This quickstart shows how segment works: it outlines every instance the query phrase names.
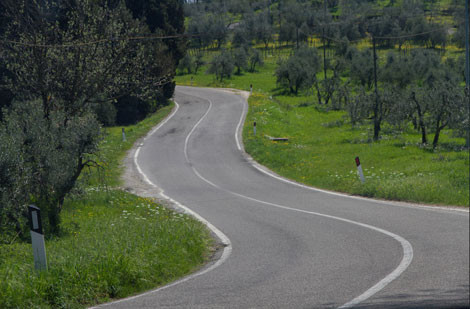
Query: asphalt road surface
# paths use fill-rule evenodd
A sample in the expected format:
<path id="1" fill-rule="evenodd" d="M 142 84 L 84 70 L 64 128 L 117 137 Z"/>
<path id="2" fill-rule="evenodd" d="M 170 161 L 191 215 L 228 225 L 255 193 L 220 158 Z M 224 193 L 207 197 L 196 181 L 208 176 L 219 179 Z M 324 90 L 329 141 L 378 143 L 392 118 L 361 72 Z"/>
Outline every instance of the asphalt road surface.
<path id="1" fill-rule="evenodd" d="M 199 272 L 174 284 L 141 295 L 105 305 L 114 308 L 389 308 L 469 308 L 469 211 L 463 211 L 424 207 L 356 198 L 316 190 L 298 185 L 279 178 L 252 162 L 243 150 L 240 132 L 247 104 L 243 97 L 229 91 L 186 87 L 177 87 L 175 98 L 177 106 L 169 118 L 146 138 L 133 154 L 134 162 L 141 177 L 155 193 L 186 206 L 212 224 L 211 228 L 225 247 L 219 250 L 218 258 Z"/>

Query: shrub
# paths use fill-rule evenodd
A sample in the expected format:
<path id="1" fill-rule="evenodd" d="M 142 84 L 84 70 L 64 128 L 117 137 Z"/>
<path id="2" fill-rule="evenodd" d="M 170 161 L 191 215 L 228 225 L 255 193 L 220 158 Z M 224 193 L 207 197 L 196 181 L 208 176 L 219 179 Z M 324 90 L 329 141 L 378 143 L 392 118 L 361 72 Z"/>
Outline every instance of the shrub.
<path id="1" fill-rule="evenodd" d="M 107 102 L 95 103 L 92 107 L 93 110 L 96 115 L 97 119 L 103 126 L 107 127 L 115 125 L 116 121 L 117 110 L 113 103 L 106 101 Z"/>
<path id="2" fill-rule="evenodd" d="M 156 110 L 156 102 L 145 101 L 136 97 L 132 96 L 125 96 L 122 98 L 118 99 L 115 105 L 117 111 L 116 118 L 116 125 L 125 125 L 134 124 L 143 119 L 150 113 Z"/>
<path id="3" fill-rule="evenodd" d="M 217 79 L 221 80 L 222 82 L 224 77 L 230 78 L 232 73 L 234 69 L 234 63 L 233 58 L 230 53 L 225 50 L 224 49 L 221 53 L 213 57 L 213 59 L 211 60 L 209 68 L 207 72 L 215 74 Z"/>
<path id="4" fill-rule="evenodd" d="M 24 236 L 26 207 L 29 203 L 33 203 L 43 211 L 43 225 L 48 234 L 59 234 L 60 214 L 65 197 L 73 188 L 82 170 L 94 162 L 93 155 L 97 150 L 100 137 L 100 126 L 94 115 L 90 112 L 84 112 L 80 115 L 67 117 L 63 111 L 59 110 L 50 111 L 46 117 L 41 101 L 29 101 L 25 102 L 13 102 L 11 110 L 6 113 L 3 121 L 0 125 L 0 200 L 2 204 L 0 211 L 0 229 L 9 234 Z"/>

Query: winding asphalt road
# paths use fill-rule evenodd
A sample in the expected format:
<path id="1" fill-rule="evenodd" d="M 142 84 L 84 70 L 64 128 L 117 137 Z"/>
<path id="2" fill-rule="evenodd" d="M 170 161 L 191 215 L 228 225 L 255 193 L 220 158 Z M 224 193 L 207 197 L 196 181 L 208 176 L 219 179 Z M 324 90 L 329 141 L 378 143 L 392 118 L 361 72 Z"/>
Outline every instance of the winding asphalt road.
<path id="1" fill-rule="evenodd" d="M 207 220 L 225 247 L 219 251 L 219 258 L 194 275 L 172 285 L 134 297 L 105 305 L 114 308 L 405 308 L 469 308 L 469 212 L 377 201 L 334 194 L 300 186 L 277 177 L 253 162 L 242 150 L 240 131 L 247 105 L 243 97 L 227 91 L 178 86 L 175 97 L 177 108 L 167 121 L 152 132 L 137 149 L 134 158 L 140 175 L 154 191 L 191 209 Z"/>

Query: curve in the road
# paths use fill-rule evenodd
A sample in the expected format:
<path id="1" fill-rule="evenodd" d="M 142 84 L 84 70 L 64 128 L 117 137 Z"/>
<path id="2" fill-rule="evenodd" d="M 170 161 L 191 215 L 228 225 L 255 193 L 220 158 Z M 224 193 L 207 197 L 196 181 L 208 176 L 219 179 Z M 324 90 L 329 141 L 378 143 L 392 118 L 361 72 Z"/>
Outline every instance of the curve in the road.
<path id="1" fill-rule="evenodd" d="M 243 195 L 220 187 L 202 176 L 193 165 L 191 167 L 197 177 L 216 188 L 239 197 L 270 206 L 292 211 L 319 216 L 356 225 L 376 231 L 391 237 L 401 244 L 403 251 L 403 257 L 397 268 L 369 289 L 354 299 L 339 307 L 340 308 L 350 308 L 366 300 L 384 288 L 391 282 L 400 276 L 407 268 L 410 264 L 413 258 L 413 250 L 411 245 L 407 240 L 400 236 L 391 232 L 366 224 L 334 216 L 294 208 L 264 201 Z M 161 191 L 160 195 L 175 204 L 186 212 L 192 215 L 207 226 L 210 230 L 214 232 L 225 245 L 224 251 L 220 259 L 214 264 L 203 270 L 171 284 L 149 292 L 144 294 L 154 293 L 187 281 L 211 271 L 219 266 L 227 259 L 232 249 L 229 238 L 209 222 L 187 207 L 167 196 Z M 204 114 L 193 127 L 186 137 L 184 147 L 184 153 L 187 163 L 191 163 L 189 158 L 188 149 L 188 144 L 191 137 L 194 132 L 210 111 L 212 107 L 212 101 L 208 100 L 209 106 Z M 134 155 L 134 162 L 139 172 L 147 183 L 155 188 L 159 188 L 149 180 L 138 164 L 138 158 L 140 151 L 140 145 Z M 179 104 L 175 102 L 176 107 L 171 115 L 151 132 L 148 137 L 152 135 L 171 118 L 175 115 L 179 108 Z M 244 151 L 238 139 L 238 133 L 243 122 L 244 114 L 242 114 L 235 133 L 235 137 L 238 149 Z"/>
<path id="2" fill-rule="evenodd" d="M 163 139 L 167 134 L 163 134 L 152 139 L 152 143 L 148 143 L 147 147 L 144 148 L 148 150 L 142 152 L 141 162 L 145 168 L 146 172 L 149 167 L 149 159 L 153 157 L 149 157 L 149 149 L 153 149 L 154 152 L 156 149 L 167 149 L 165 147 L 170 147 L 172 155 L 178 153 L 174 160 L 171 159 L 163 162 L 166 162 L 168 167 L 168 162 L 171 162 L 171 171 L 173 171 L 173 167 L 176 167 L 176 165 L 181 164 L 181 162 L 186 161 L 185 167 L 180 168 L 176 175 L 172 172 L 169 175 L 165 166 L 162 171 L 164 176 L 166 174 L 168 179 L 165 180 L 167 184 L 166 186 L 161 186 L 161 183 L 159 179 L 155 179 L 154 174 L 149 174 L 149 177 L 143 171 L 139 163 L 139 157 L 140 151 L 143 146 L 141 143 L 137 148 L 133 156 L 133 161 L 135 166 L 142 179 L 148 184 L 160 191 L 160 195 L 166 199 L 169 200 L 188 213 L 191 214 L 209 227 L 218 237 L 224 243 L 225 247 L 219 260 L 213 264 L 210 264 L 202 270 L 181 280 L 160 288 L 140 295 L 125 299 L 114 303 L 122 302 L 127 300 L 142 298 L 136 301 L 145 306 L 147 304 L 154 303 L 157 299 L 168 299 L 168 295 L 174 295 L 183 292 L 188 286 L 197 286 L 198 283 L 195 284 L 188 283 L 179 287 L 175 287 L 177 285 L 181 284 L 204 274 L 206 274 L 216 269 L 218 266 L 222 265 L 228 258 L 232 251 L 232 245 L 228 237 L 218 229 L 198 214 L 173 199 L 167 196 L 159 186 L 169 191 L 168 195 L 172 195 L 174 198 L 179 200 L 181 197 L 187 206 L 192 203 L 191 193 L 188 192 L 186 194 L 181 196 L 181 193 L 175 193 L 175 189 L 170 185 L 168 190 L 168 184 L 171 184 L 170 179 L 177 180 L 176 188 L 180 190 L 180 186 L 184 192 L 187 189 L 207 190 L 207 193 L 205 193 L 206 199 L 210 199 L 215 197 L 224 196 L 230 200 L 228 196 L 231 195 L 237 198 L 234 199 L 239 201 L 245 200 L 246 202 L 241 202 L 236 204 L 241 206 L 244 205 L 251 205 L 251 207 L 261 206 L 261 205 L 268 206 L 274 209 L 281 209 L 288 212 L 287 213 L 301 213 L 301 214 L 311 215 L 313 217 L 321 217 L 341 224 L 336 224 L 338 227 L 345 226 L 345 228 L 341 228 L 336 231 L 341 232 L 342 229 L 350 230 L 347 225 L 353 225 L 358 227 L 358 230 L 369 230 L 373 232 L 377 232 L 375 235 L 380 234 L 384 236 L 376 236 L 378 239 L 384 238 L 384 242 L 388 237 L 394 240 L 387 241 L 387 243 L 392 246 L 391 248 L 397 248 L 393 250 L 387 250 L 396 257 L 395 263 L 399 264 L 391 264 L 395 266 L 390 267 L 390 264 L 385 263 L 387 266 L 382 268 L 388 271 L 380 272 L 381 275 L 370 277 L 369 280 L 362 280 L 362 288 L 355 289 L 356 292 L 346 295 L 341 301 L 336 301 L 335 307 L 348 308 L 355 306 L 368 299 L 375 294 L 384 289 L 385 286 L 389 285 L 391 282 L 398 278 L 406 270 L 413 260 L 414 252 L 410 242 L 403 237 L 390 231 L 396 227 L 386 223 L 384 226 L 383 220 L 370 220 L 372 213 L 379 214 L 379 216 L 382 216 L 382 210 L 380 212 L 372 207 L 359 206 L 362 203 L 352 202 L 348 203 L 348 206 L 358 205 L 354 207 L 359 210 L 360 207 L 363 207 L 362 210 L 372 211 L 367 217 L 353 215 L 353 213 L 345 209 L 347 211 L 333 212 L 333 214 L 326 214 L 330 212 L 330 208 L 324 208 L 320 212 L 318 206 L 316 209 L 310 209 L 300 206 L 299 208 L 293 208 L 285 205 L 290 205 L 291 202 L 288 198 L 286 199 L 281 195 L 277 195 L 279 197 L 270 201 L 270 195 L 258 194 L 258 189 L 247 190 L 242 186 L 233 185 L 231 181 L 228 182 L 225 180 L 227 176 L 220 176 L 220 175 L 231 175 L 227 168 L 226 165 L 220 166 L 221 162 L 217 162 L 219 164 L 218 176 L 217 173 L 215 174 L 217 176 L 214 178 L 214 174 L 211 169 L 207 169 L 207 165 L 201 165 L 201 154 L 206 155 L 208 152 L 201 152 L 201 145 L 205 151 L 203 144 L 201 144 L 201 137 L 206 136 L 208 127 L 211 127 L 216 115 L 221 115 L 220 112 L 222 111 L 221 106 L 225 104 L 219 104 L 214 108 L 214 112 L 209 115 L 213 106 L 213 104 L 210 98 L 219 98 L 224 97 L 220 94 L 216 96 L 215 91 L 206 98 L 198 97 L 194 93 L 209 93 L 208 90 L 206 92 L 193 90 L 190 87 L 185 91 L 178 90 L 179 93 L 184 94 L 187 90 L 189 93 L 185 94 L 191 97 L 194 97 L 196 101 L 202 100 L 209 106 L 204 110 L 202 108 L 190 108 L 191 106 L 199 106 L 189 104 L 192 100 L 185 99 L 180 113 L 177 112 L 180 110 L 180 105 L 177 103 L 173 112 L 168 116 L 168 118 L 149 133 L 144 141 L 152 137 L 163 126 L 177 114 L 178 116 L 175 121 L 172 121 L 173 125 L 185 123 L 183 126 L 179 125 L 181 133 L 181 127 L 186 131 L 184 134 L 179 134 L 176 140 L 174 137 L 169 139 L 170 143 L 167 142 L 163 145 L 164 148 L 156 148 L 154 146 L 151 146 L 155 141 L 165 141 Z M 237 154 L 238 157 L 240 152 L 246 160 L 243 160 L 245 163 L 248 163 L 258 171 L 262 172 L 265 175 L 300 188 L 308 189 L 308 191 L 317 191 L 336 196 L 351 198 L 351 201 L 361 199 L 368 201 L 369 203 L 372 200 L 360 197 L 352 197 L 344 194 L 309 187 L 302 184 L 286 179 L 257 164 L 253 159 L 246 154 L 243 149 L 243 143 L 241 142 L 241 129 L 242 129 L 243 120 L 246 118 L 247 102 L 239 97 L 239 101 L 242 105 L 242 113 L 237 125 L 235 119 L 229 121 L 232 124 L 230 126 L 233 129 L 225 130 L 224 137 L 228 132 L 234 132 L 232 130 L 235 129 L 236 148 L 230 148 L 230 153 Z M 409 278 L 411 273 L 412 278 L 416 271 L 422 269 L 423 264 L 423 240 L 429 247 L 430 243 L 428 243 L 423 238 L 422 241 L 417 242 L 418 240 L 416 237 L 422 238 L 418 234 L 414 233 L 415 230 L 413 228 L 411 234 L 408 228 L 399 230 L 417 245 L 416 262 L 414 262 L 409 272 L 401 277 L 400 282 L 408 282 L 409 285 Z M 226 264 L 225 269 L 229 269 L 233 271 L 233 265 L 240 265 L 240 261 L 243 260 L 244 255 L 240 254 L 240 235 L 235 233 L 232 227 L 232 234 L 229 229 L 226 231 L 232 238 L 238 249 L 235 252 L 232 259 Z M 268 178 L 265 178 L 265 180 L 259 179 L 253 172 L 249 172 L 249 169 L 243 168 L 243 165 L 235 165 L 232 168 L 243 168 L 246 175 L 247 172 L 263 184 L 271 184 L 263 186 L 266 187 L 268 191 L 270 188 L 281 188 L 281 192 L 287 193 L 292 191 L 287 190 L 289 188 L 276 185 L 276 181 L 267 181 Z M 205 211 L 205 208 L 201 208 L 197 201 L 194 205 L 199 212 L 201 209 L 204 216 L 208 216 L 212 222 L 216 218 L 215 223 L 227 229 L 225 216 L 221 224 L 220 215 L 222 212 L 214 209 L 217 212 L 216 216 L 214 217 L 213 213 Z M 222 149 L 229 149 L 231 143 L 225 142 L 217 145 L 226 145 L 220 149 L 220 146 L 216 148 L 218 152 L 214 152 L 214 155 L 210 156 L 211 160 L 217 161 L 221 154 L 228 153 Z M 208 282 L 208 278 L 214 278 L 214 273 L 219 279 L 221 274 L 224 274 L 224 269 L 221 269 L 215 272 L 212 272 L 211 275 L 204 276 L 204 279 L 200 279 L 195 282 Z M 177 175 L 182 175 L 180 171 L 186 169 L 186 176 L 183 176 L 194 180 L 189 180 L 185 182 L 186 187 L 183 186 L 182 188 L 178 180 Z M 396 209 L 397 214 L 393 214 L 392 218 L 401 220 L 400 213 L 406 214 L 411 213 L 403 209 L 403 210 Z M 377 242 L 373 239 L 364 238 L 364 245 L 368 247 L 375 242 L 375 245 Z M 272 216 L 271 212 L 263 211 L 262 208 L 259 208 L 261 211 L 258 210 L 256 213 L 266 214 L 268 217 L 275 220 L 273 222 L 277 220 Z M 299 236 L 301 239 L 308 238 L 308 235 L 304 233 L 309 230 L 294 229 L 300 232 Z M 306 197 L 315 193 L 307 193 L 307 191 L 301 189 L 295 189 L 294 192 L 300 193 Z M 152 296 L 151 298 L 142 296 L 154 293 L 167 289 L 167 292 L 161 293 Z M 238 301 L 238 298 L 227 298 L 227 300 L 220 299 L 217 303 L 222 304 L 231 299 Z M 201 185 L 194 186 L 200 180 L 209 185 L 210 187 L 205 186 L 205 189 Z M 397 250 L 399 247 L 394 245 L 396 240 L 400 244 L 401 247 L 402 256 L 398 255 L 400 251 Z M 395 290 L 396 291 L 397 283 L 390 286 L 386 291 Z M 461 281 L 464 283 L 464 289 L 468 290 L 468 280 Z M 433 222 L 434 215 L 427 215 L 429 222 Z M 202 116 L 197 116 L 197 118 L 192 118 L 191 116 L 194 115 L 194 111 L 197 111 L 197 114 Z M 428 210 L 427 208 L 417 208 L 415 206 L 406 206 L 405 207 Z M 350 250 L 356 250 L 354 246 L 348 246 L 348 253 Z M 187 123 L 182 119 L 192 119 L 192 123 Z M 237 103 L 232 97 L 232 106 L 235 107 Z M 383 260 L 377 261 L 377 265 L 384 265 Z M 209 118 L 211 125 L 206 122 L 203 123 L 204 119 Z M 372 284 L 376 282 L 371 288 L 367 288 L 369 281 Z M 421 217 L 414 214 L 413 219 L 410 222 Z M 354 298 L 340 306 L 338 306 L 349 298 Z M 195 289 L 205 294 L 204 288 L 201 289 Z M 178 303 L 175 303 L 172 301 L 166 304 L 173 304 L 169 306 L 173 306 Z M 312 221 L 307 216 L 304 222 Z M 431 207 L 432 212 L 440 210 Z M 224 163 L 229 164 L 231 161 L 226 159 Z M 155 184 L 149 178 L 154 179 L 158 186 Z M 179 306 L 188 302 L 179 302 Z M 328 199 L 328 204 L 335 200 Z M 192 194 L 200 195 L 194 190 Z M 209 130 L 209 141 L 212 135 Z M 387 203 L 383 201 L 374 201 L 373 202 Z M 432 276 L 426 275 L 425 278 L 432 278 Z M 241 251 L 242 253 L 245 252 L 245 254 L 252 251 Z M 367 223 L 359 222 L 365 219 Z M 187 298 L 192 303 L 192 297 Z M 308 302 L 301 302 L 299 304 L 307 304 Z M 175 287 L 175 289 L 168 290 L 170 287 Z M 240 106 L 236 108 L 238 114 Z M 208 188 L 212 187 L 216 190 L 210 190 Z M 322 204 L 320 199 L 320 203 L 317 204 L 322 207 Z M 395 206 L 403 206 L 403 205 L 391 204 Z M 123 303 L 126 306 L 132 303 Z M 359 296 L 353 297 L 353 295 L 361 294 Z M 228 155 L 233 160 L 234 156 Z M 243 212 L 246 208 L 239 209 Z M 224 169 L 227 169 L 227 172 L 222 172 Z M 266 193 L 266 189 L 260 189 Z M 394 259 L 386 259 L 390 262 Z M 418 231 L 426 230 L 427 227 Z M 222 291 L 230 292 L 230 290 L 223 290 Z M 370 305 L 371 300 L 366 302 Z M 228 118 L 223 117 L 226 122 Z M 313 221 L 319 223 L 315 218 Z M 223 141 L 231 140 L 226 138 Z M 465 262 L 459 265 L 466 265 Z M 201 123 L 201 128 L 197 130 Z M 190 148 L 189 145 L 196 146 Z M 181 148 L 183 148 L 183 153 L 181 153 Z M 337 209 L 342 209 L 337 207 L 332 207 Z M 389 210 L 387 213 L 390 215 L 391 213 Z M 377 296 L 373 298 L 377 301 Z M 173 133 L 174 129 L 169 131 Z M 360 232 L 364 234 L 369 232 Z M 245 270 L 251 269 L 246 267 Z M 293 200 L 296 204 L 297 200 Z M 432 284 L 428 286 L 436 286 Z M 317 200 L 317 195 L 314 195 Z M 383 292 L 378 295 L 383 295 Z M 163 154 L 164 152 L 157 152 Z M 225 123 L 220 121 L 219 123 Z M 230 133 L 231 137 L 233 133 Z M 444 220 L 443 222 L 449 222 Z M 347 223 L 347 225 L 341 223 Z M 441 234 L 441 235 L 447 235 L 447 234 Z M 442 242 L 436 242 L 442 244 Z M 414 289 L 416 293 L 417 289 Z M 366 292 L 360 292 L 362 290 Z M 210 301 L 209 304 L 213 303 Z M 382 228 L 376 226 L 381 226 Z M 220 142 L 220 138 L 218 140 Z M 212 165 L 212 161 L 210 163 Z"/>
<path id="3" fill-rule="evenodd" d="M 338 308 L 350 308 L 364 301 L 377 293 L 402 274 L 408 267 L 411 263 L 413 258 L 413 249 L 410 243 L 405 238 L 386 230 L 377 227 L 347 219 L 329 215 L 299 209 L 264 201 L 240 194 L 221 187 L 208 180 L 193 166 L 190 167 L 199 178 L 212 186 L 218 189 L 239 197 L 270 206 L 292 211 L 323 217 L 363 227 L 383 234 L 393 238 L 394 239 L 399 242 L 403 250 L 403 257 L 399 265 L 389 274 L 384 278 L 363 293 L 352 300 L 341 306 Z M 188 143 L 193 133 L 211 110 L 212 106 L 212 101 L 208 99 L 209 106 L 204 114 L 190 131 L 185 140 L 184 153 L 187 163 L 191 164 L 188 153 Z M 238 139 L 239 131 L 244 118 L 244 112 L 243 112 L 236 129 L 235 136 L 237 146 L 240 151 L 244 151 Z M 247 110 L 246 109 L 244 104 L 243 111 Z"/>

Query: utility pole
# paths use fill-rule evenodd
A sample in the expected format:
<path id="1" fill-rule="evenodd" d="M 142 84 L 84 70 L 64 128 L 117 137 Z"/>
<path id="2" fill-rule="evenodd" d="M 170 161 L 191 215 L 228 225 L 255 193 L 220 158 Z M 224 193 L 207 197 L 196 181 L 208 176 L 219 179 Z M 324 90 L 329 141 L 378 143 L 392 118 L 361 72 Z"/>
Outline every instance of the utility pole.
<path id="1" fill-rule="evenodd" d="M 325 31 L 326 17 L 327 9 L 327 5 L 326 0 L 324 0 L 324 18 L 322 31 L 323 43 L 323 59 L 324 77 L 324 81 L 326 84 L 327 74 L 326 53 L 326 46 Z"/>
<path id="2" fill-rule="evenodd" d="M 469 59 L 470 55 L 469 38 L 469 3 L 468 3 L 470 0 L 465 0 L 465 29 L 466 51 L 466 67 L 465 71 L 466 81 L 466 90 L 467 100 L 470 96 L 470 68 Z M 469 117 L 469 123 L 467 123 L 467 136 L 466 140 L 467 144 L 467 148 L 470 148 L 470 100 L 468 100 L 467 103 L 467 117 Z"/>
<path id="3" fill-rule="evenodd" d="M 278 6 L 278 10 L 279 26 L 279 34 L 278 38 L 279 48 L 279 54 L 280 56 L 281 48 L 281 42 L 282 24 L 282 16 L 281 12 L 282 6 L 281 8 L 282 0 L 279 0 Z"/>
<path id="4" fill-rule="evenodd" d="M 470 85 L 470 71 L 469 58 L 470 56 L 469 45 L 469 5 L 468 3 L 470 0 L 466 0 L 465 3 L 465 29 L 466 49 L 466 84 L 467 90 L 469 89 Z"/>
<path id="5" fill-rule="evenodd" d="M 380 109 L 379 102 L 378 90 L 377 79 L 377 62 L 376 47 L 376 43 L 375 36 L 372 37 L 373 46 L 373 50 L 374 70 L 374 74 L 375 96 L 374 117 L 374 138 L 373 136 L 374 141 L 377 141 L 379 137 L 380 125 L 379 117 L 381 117 L 381 115 L 379 115 L 379 107 Z"/>

